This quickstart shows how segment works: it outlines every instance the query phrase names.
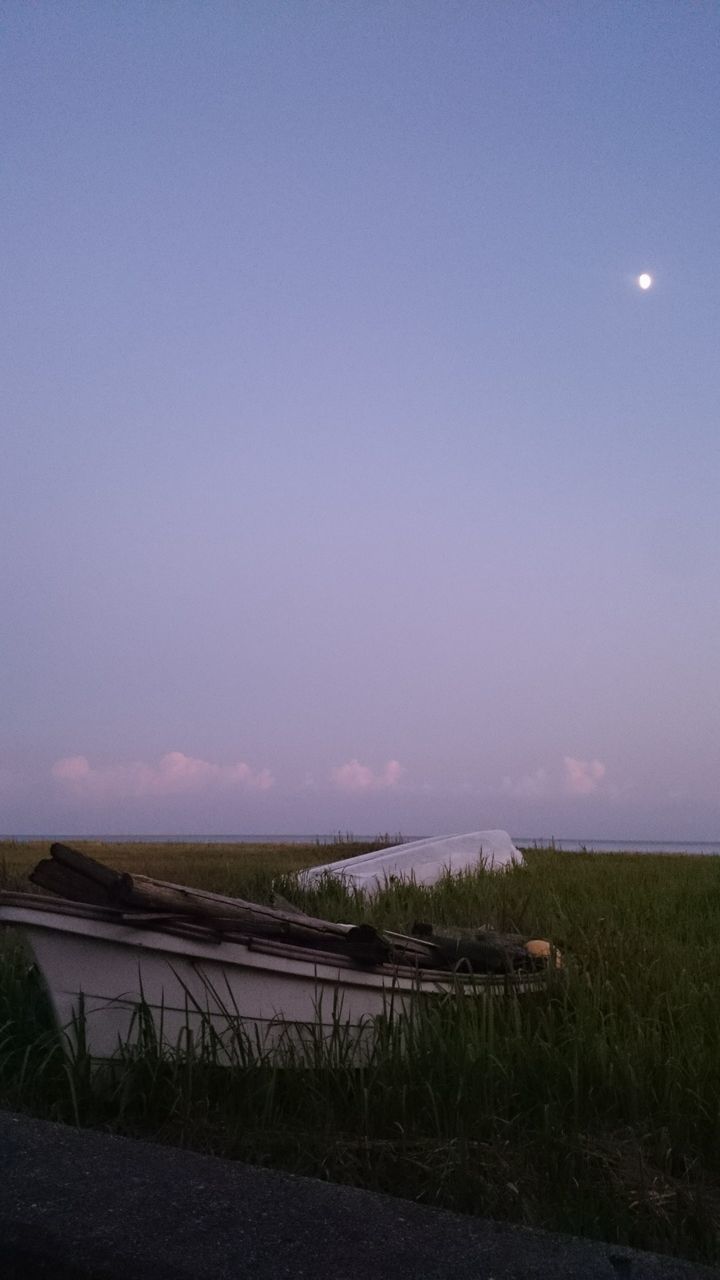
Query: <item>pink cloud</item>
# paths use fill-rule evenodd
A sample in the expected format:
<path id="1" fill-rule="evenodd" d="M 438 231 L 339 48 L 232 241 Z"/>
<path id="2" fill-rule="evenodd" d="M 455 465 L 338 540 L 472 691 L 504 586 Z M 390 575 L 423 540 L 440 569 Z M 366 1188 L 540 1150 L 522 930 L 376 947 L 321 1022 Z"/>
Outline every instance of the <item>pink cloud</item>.
<path id="1" fill-rule="evenodd" d="M 388 761 L 381 772 L 375 772 L 369 767 L 360 763 L 356 758 L 331 770 L 331 779 L 335 786 L 344 791 L 363 792 L 396 787 L 405 771 L 397 760 Z"/>
<path id="2" fill-rule="evenodd" d="M 54 763 L 51 770 L 53 776 L 62 780 L 73 782 L 81 781 L 89 776 L 92 771 L 88 760 L 85 756 L 65 757 Z"/>
<path id="3" fill-rule="evenodd" d="M 564 778 L 566 790 L 573 795 L 587 795 L 592 794 L 598 790 L 606 774 L 606 766 L 600 760 L 584 761 L 566 755 L 563 759 L 564 769 Z"/>
<path id="4" fill-rule="evenodd" d="M 55 762 L 51 769 L 52 777 L 82 795 L 127 797 L 160 796 L 202 791 L 214 788 L 247 788 L 267 791 L 275 781 L 267 768 L 256 772 L 244 762 L 226 765 L 215 764 L 177 752 L 170 752 L 163 756 L 156 766 L 139 761 L 94 768 L 85 756 L 66 757 Z"/>
<path id="5" fill-rule="evenodd" d="M 556 798 L 563 795 L 578 796 L 586 796 L 596 793 L 604 782 L 607 767 L 599 760 L 586 761 L 565 755 L 562 769 L 539 767 L 532 772 L 516 778 L 506 776 L 502 782 L 502 789 L 506 794 L 522 799 Z M 613 793 L 613 788 L 603 787 L 603 790 Z"/>

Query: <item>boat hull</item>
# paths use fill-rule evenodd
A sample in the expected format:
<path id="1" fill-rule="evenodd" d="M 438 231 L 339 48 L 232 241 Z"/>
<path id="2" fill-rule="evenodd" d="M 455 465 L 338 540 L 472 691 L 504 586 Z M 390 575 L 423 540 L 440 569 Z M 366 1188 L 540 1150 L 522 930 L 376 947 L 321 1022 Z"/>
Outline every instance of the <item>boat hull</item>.
<path id="1" fill-rule="evenodd" d="M 29 907 L 0 905 L 0 922 L 21 928 L 28 938 L 51 999 L 57 1023 L 73 1052 L 81 1042 L 93 1058 L 108 1059 L 149 1033 L 163 1051 L 204 1053 L 223 1063 L 263 1059 L 281 1065 L 365 1059 L 377 1041 L 378 1027 L 410 1014 L 419 1001 L 466 996 L 495 996 L 538 989 L 546 982 L 543 973 L 505 976 L 475 975 L 465 977 L 434 971 L 412 972 L 384 965 L 365 970 L 334 954 L 303 956 L 302 949 L 263 939 L 221 942 L 172 937 L 168 932 Z"/>

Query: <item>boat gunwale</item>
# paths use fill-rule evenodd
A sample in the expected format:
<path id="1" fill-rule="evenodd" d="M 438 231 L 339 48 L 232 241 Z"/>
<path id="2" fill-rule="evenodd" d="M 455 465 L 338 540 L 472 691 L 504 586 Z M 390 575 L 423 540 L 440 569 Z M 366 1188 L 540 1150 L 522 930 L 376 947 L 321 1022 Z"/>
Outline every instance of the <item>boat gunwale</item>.
<path id="1" fill-rule="evenodd" d="M 298 980 L 310 979 L 374 989 L 391 983 L 398 989 L 436 994 L 529 991 L 542 989 L 547 976 L 545 970 L 496 974 L 468 973 L 395 964 L 360 965 L 345 954 L 300 947 L 280 940 L 233 932 L 232 936 L 211 936 L 210 930 L 195 933 L 135 924 L 113 909 L 57 900 L 46 896 L 0 891 L 0 925 L 23 928 L 36 928 L 86 939 L 90 943 L 106 943 L 183 958 L 190 964 L 200 961 L 237 968 L 268 969 L 261 959 L 266 956 L 285 963 L 271 966 L 273 971 Z M 102 931 L 87 932 L 80 925 L 90 922 L 102 926 Z M 6 911 L 19 913 L 18 918 L 8 917 Z"/>

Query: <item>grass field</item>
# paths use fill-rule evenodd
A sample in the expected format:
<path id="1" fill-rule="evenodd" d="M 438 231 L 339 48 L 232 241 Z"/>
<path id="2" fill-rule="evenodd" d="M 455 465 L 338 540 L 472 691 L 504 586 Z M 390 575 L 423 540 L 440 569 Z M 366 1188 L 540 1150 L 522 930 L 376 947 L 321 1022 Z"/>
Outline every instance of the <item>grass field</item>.
<path id="1" fill-rule="evenodd" d="M 373 921 L 405 931 L 417 918 L 448 925 L 489 925 L 552 938 L 567 957 L 563 977 L 541 996 L 483 1003 L 466 1000 L 422 1019 L 407 1053 L 392 1043 L 365 1068 L 293 1072 L 265 1067 L 221 1069 L 211 1063 L 161 1060 L 151 1047 L 125 1056 L 113 1071 L 91 1071 L 86 1061 L 67 1062 L 59 1049 L 45 1000 L 20 943 L 9 937 L 0 946 L 0 1104 L 83 1125 L 91 1125 L 367 1187 L 464 1211 L 594 1236 L 710 1262 L 720 1261 L 720 859 L 529 852 L 526 864 L 496 875 L 477 873 L 426 890 L 404 884 L 383 892 L 372 906 L 334 886 L 301 893 L 291 881 L 294 869 L 338 855 L 319 846 L 81 846 L 113 865 L 223 892 L 268 898 L 273 876 L 282 875 L 285 895 L 330 918 Z M 47 846 L 0 844 L 0 880 L 15 888 Z"/>

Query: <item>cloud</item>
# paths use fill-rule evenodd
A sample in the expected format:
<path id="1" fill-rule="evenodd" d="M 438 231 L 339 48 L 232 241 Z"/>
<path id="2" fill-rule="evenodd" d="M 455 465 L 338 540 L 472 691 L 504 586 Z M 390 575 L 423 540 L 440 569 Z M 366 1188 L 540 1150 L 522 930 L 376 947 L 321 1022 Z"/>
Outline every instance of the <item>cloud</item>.
<path id="1" fill-rule="evenodd" d="M 545 796 L 551 789 L 550 779 L 546 769 L 540 767 L 533 772 L 516 779 L 509 777 L 503 778 L 502 789 L 505 793 L 516 797 L 529 799 Z"/>
<path id="2" fill-rule="evenodd" d="M 614 793 L 614 789 L 603 786 L 607 771 L 604 763 L 596 759 L 588 761 L 564 755 L 561 769 L 547 769 L 540 766 L 533 772 L 517 778 L 505 777 L 502 782 L 503 793 L 522 799 L 555 798 L 563 795 L 577 797 L 595 794 L 601 787 Z"/>
<path id="3" fill-rule="evenodd" d="M 356 758 L 331 770 L 331 780 L 338 789 L 351 792 L 361 792 L 374 791 L 396 787 L 405 771 L 397 760 L 388 761 L 381 772 L 377 773 L 367 766 L 362 764 Z"/>
<path id="4" fill-rule="evenodd" d="M 64 781 L 79 782 L 89 777 L 92 772 L 89 762 L 85 756 L 64 757 L 54 763 L 51 770 L 53 776 Z"/>
<path id="5" fill-rule="evenodd" d="M 244 762 L 226 765 L 214 764 L 176 751 L 165 754 L 156 765 L 138 761 L 94 768 L 85 756 L 64 757 L 54 763 L 50 772 L 54 778 L 77 794 L 102 797 L 137 797 L 195 793 L 215 789 L 243 788 L 264 791 L 273 786 L 274 779 L 268 770 L 255 771 Z"/>
<path id="6" fill-rule="evenodd" d="M 572 795 L 589 795 L 595 793 L 599 788 L 606 774 L 606 766 L 600 760 L 584 761 L 566 755 L 563 759 L 564 771 L 564 779 L 566 791 Z"/>

